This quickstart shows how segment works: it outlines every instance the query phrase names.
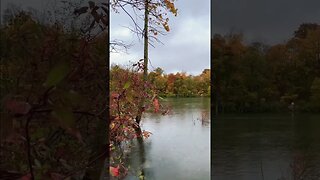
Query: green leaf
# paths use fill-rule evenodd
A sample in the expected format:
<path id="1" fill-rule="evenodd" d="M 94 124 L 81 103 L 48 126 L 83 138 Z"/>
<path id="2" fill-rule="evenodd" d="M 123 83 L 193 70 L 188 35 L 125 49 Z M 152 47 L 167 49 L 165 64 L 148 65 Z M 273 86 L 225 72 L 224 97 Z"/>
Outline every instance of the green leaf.
<path id="1" fill-rule="evenodd" d="M 57 85 L 59 83 L 65 78 L 69 71 L 69 65 L 64 61 L 59 63 L 54 67 L 52 68 L 48 75 L 46 82 L 43 84 L 48 87 Z"/>
<path id="2" fill-rule="evenodd" d="M 159 99 L 164 100 L 164 98 L 160 96 L 159 97 L 158 95 Z"/>
<path id="3" fill-rule="evenodd" d="M 69 128 L 68 127 L 67 132 L 76 138 L 78 139 L 76 140 L 80 141 L 78 142 L 84 144 L 84 142 L 82 138 L 82 136 L 79 130 L 74 128 Z"/>
<path id="4" fill-rule="evenodd" d="M 37 159 L 34 160 L 36 167 L 41 168 L 41 164 L 39 160 Z"/>
<path id="5" fill-rule="evenodd" d="M 72 90 L 68 91 L 70 92 L 64 92 L 64 96 L 66 100 L 67 99 L 72 105 L 82 104 L 86 102 L 85 101 L 84 97 L 79 94 L 79 93 Z"/>
<path id="6" fill-rule="evenodd" d="M 131 83 L 129 81 L 127 82 L 126 82 L 123 88 L 124 89 L 128 89 L 130 87 Z"/>
<path id="7" fill-rule="evenodd" d="M 12 117 L 7 113 L 5 112 L 1 112 L 0 115 L 1 118 L 0 119 L 1 126 L 0 127 L 0 132 L 1 138 L 5 139 L 6 138 L 10 135 L 12 134 L 14 127 L 13 117 Z"/>
<path id="8" fill-rule="evenodd" d="M 58 121 L 61 126 L 61 127 L 66 129 L 75 126 L 75 119 L 73 114 L 71 108 L 65 107 L 57 107 L 59 108 L 55 108 L 53 112 L 53 116 L 58 119 Z"/>
<path id="9" fill-rule="evenodd" d="M 144 180 L 145 178 L 142 171 L 139 171 L 139 180 Z"/>

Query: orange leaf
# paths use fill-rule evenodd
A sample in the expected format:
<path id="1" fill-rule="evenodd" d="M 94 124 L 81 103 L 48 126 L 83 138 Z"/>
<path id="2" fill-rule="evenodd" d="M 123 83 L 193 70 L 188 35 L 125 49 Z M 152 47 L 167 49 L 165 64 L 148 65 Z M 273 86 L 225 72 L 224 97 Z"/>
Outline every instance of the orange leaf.
<path id="1" fill-rule="evenodd" d="M 164 23 L 163 25 L 164 29 L 168 32 L 170 31 L 170 29 L 167 23 Z"/>
<path id="2" fill-rule="evenodd" d="M 159 110 L 159 106 L 160 108 L 159 103 L 159 102 L 157 98 L 156 97 L 153 101 L 154 108 L 154 112 L 157 113 Z"/>

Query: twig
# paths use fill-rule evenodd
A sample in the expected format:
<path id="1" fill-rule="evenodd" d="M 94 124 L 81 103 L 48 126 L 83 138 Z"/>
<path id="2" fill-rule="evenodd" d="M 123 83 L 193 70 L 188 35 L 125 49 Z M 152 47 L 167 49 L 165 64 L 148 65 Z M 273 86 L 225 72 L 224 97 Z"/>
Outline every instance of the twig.
<path id="1" fill-rule="evenodd" d="M 123 7 L 124 6 L 119 3 L 120 8 L 128 15 L 134 24 L 135 28 L 137 33 L 141 33 L 143 30 L 141 28 L 130 14 L 131 13 L 127 13 L 129 12 Z"/>
<path id="2" fill-rule="evenodd" d="M 101 158 L 105 155 L 106 155 L 106 154 L 109 150 L 110 149 L 106 148 L 107 150 L 103 152 L 103 153 L 99 155 L 94 159 L 84 166 L 77 169 L 71 172 L 63 178 L 66 179 L 69 177 L 70 177 L 80 171 L 86 169 L 90 166 L 95 163 L 95 161 L 99 160 Z"/>
<path id="3" fill-rule="evenodd" d="M 263 172 L 262 161 L 261 162 L 260 166 L 261 172 L 262 180 L 264 180 L 264 176 Z"/>
<path id="4" fill-rule="evenodd" d="M 34 175 L 32 165 L 31 150 L 30 140 L 29 131 L 29 124 L 32 118 L 34 113 L 32 112 L 28 118 L 26 124 L 25 128 L 26 134 L 27 146 L 28 162 L 30 172 L 31 176 L 31 179 L 34 180 Z"/>
<path id="5" fill-rule="evenodd" d="M 90 116 L 97 117 L 97 115 L 89 112 L 83 111 L 72 111 L 73 113 L 78 114 Z M 37 113 L 49 113 L 53 111 L 53 109 L 38 109 L 40 110 L 35 110 L 32 112 Z"/>

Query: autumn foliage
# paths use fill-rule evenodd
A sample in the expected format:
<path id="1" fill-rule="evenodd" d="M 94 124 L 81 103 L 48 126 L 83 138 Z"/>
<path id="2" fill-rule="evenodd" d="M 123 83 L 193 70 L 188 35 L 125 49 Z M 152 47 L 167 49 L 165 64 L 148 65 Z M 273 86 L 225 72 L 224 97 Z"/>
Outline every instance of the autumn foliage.
<path id="1" fill-rule="evenodd" d="M 124 149 L 130 150 L 128 144 L 137 139 L 148 138 L 152 133 L 141 129 L 139 124 L 135 121 L 140 109 L 138 105 L 141 98 L 145 98 L 146 100 L 142 111 L 145 112 L 153 109 L 162 114 L 166 114 L 167 110 L 165 107 L 160 106 L 159 102 L 157 103 L 159 97 L 157 95 L 153 85 L 149 81 L 143 82 L 143 67 L 142 61 L 138 61 L 138 62 L 125 69 L 118 66 L 113 66 L 110 72 L 110 120 L 110 145 L 111 157 L 110 161 L 111 169 L 113 175 L 119 175 L 119 177 L 125 177 L 128 170 L 128 168 L 125 163 Z M 118 167 L 118 171 L 113 167 Z M 114 172 L 121 172 L 119 174 Z"/>
<path id="2" fill-rule="evenodd" d="M 319 112 L 320 107 L 319 102 L 320 55 L 320 25 L 311 23 L 307 23 L 302 25 L 294 32 L 294 36 L 284 43 L 269 45 L 257 42 L 249 44 L 244 41 L 244 37 L 240 34 L 232 34 L 223 36 L 216 33 L 211 42 L 212 46 L 213 88 L 213 100 L 216 108 L 216 112 L 262 112 L 289 111 L 288 106 L 291 102 L 295 102 L 296 106 L 296 111 L 312 112 Z"/>
<path id="3" fill-rule="evenodd" d="M 107 150 L 107 125 L 107 100 L 106 75 L 108 65 L 106 64 L 107 52 L 106 33 L 101 33 L 93 38 L 91 34 L 83 33 L 79 30 L 69 31 L 61 24 L 41 24 L 26 12 L 21 12 L 14 16 L 0 29 L 1 37 L 1 129 L 1 169 L 6 170 L 0 174 L 0 179 L 14 177 L 25 179 L 56 179 L 86 177 L 95 179 L 99 176 Z"/>

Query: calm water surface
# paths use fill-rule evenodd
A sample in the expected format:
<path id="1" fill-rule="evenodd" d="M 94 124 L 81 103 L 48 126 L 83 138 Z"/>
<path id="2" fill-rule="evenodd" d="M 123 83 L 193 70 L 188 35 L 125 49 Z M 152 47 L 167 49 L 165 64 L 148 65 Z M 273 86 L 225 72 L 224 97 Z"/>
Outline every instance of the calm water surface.
<path id="1" fill-rule="evenodd" d="M 289 113 L 287 114 L 270 114 L 248 115 L 226 115 L 219 117 L 213 119 L 212 144 L 212 157 L 213 155 L 212 169 L 213 179 L 218 180 L 276 180 L 281 178 L 291 180 L 294 168 L 297 173 L 299 168 L 304 169 L 304 174 L 302 179 L 320 179 L 320 115 L 308 114 L 295 114 L 294 116 Z"/>
<path id="2" fill-rule="evenodd" d="M 164 180 L 210 180 L 210 123 L 203 123 L 199 120 L 206 114 L 210 118 L 210 98 L 172 98 L 164 100 L 164 104 L 171 107 L 171 114 L 163 116 L 149 113 L 144 116 L 142 123 L 142 129 L 150 131 L 153 133 L 149 139 L 145 140 L 143 147 L 140 147 L 136 144 L 129 156 L 130 158 L 129 162 L 131 168 L 134 169 L 141 167 L 147 179 Z M 133 170 L 129 173 L 133 173 L 126 179 L 138 179 L 136 172 Z M 141 152 L 141 148 L 143 148 L 144 153 Z"/>

